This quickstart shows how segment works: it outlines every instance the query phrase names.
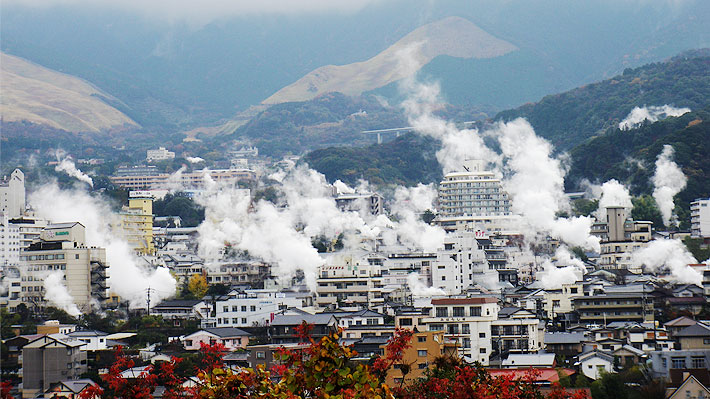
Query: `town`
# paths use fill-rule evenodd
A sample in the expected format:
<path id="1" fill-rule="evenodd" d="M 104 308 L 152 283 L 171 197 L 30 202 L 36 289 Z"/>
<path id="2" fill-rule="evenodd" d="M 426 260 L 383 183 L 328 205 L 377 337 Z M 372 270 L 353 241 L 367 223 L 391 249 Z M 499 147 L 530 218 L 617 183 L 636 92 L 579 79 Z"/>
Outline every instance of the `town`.
<path id="1" fill-rule="evenodd" d="M 643 373 L 649 381 L 662 382 L 665 398 L 706 397 L 710 394 L 710 266 L 705 259 L 710 241 L 710 198 L 699 198 L 690 204 L 689 230 L 680 230 L 670 214 L 665 229 L 632 217 L 630 198 L 610 194 L 619 182 L 601 185 L 601 198 L 579 192 L 563 194 L 571 205 L 566 221 L 589 220 L 589 234 L 580 240 L 530 222 L 531 217 L 516 210 L 499 173 L 482 160 L 466 159 L 444 175 L 437 188 L 423 185 L 381 194 L 366 184 L 352 188 L 339 181 L 332 184 L 291 158 L 268 164 L 253 146 L 236 150 L 225 169 L 166 172 L 150 164 L 175 157 L 175 153 L 162 148 L 147 151 L 144 164 L 119 166 L 109 180 L 128 194 L 119 210 L 99 206 L 100 200 L 83 192 L 40 187 L 28 194 L 23 170 L 16 169 L 0 184 L 0 260 L 2 264 L 2 378 L 8 390 L 23 398 L 72 398 L 95 385 L 108 370 L 119 346 L 136 364 L 121 375 L 128 380 L 139 378 L 148 365 L 169 361 L 173 356 L 192 360 L 204 345 L 223 345 L 225 365 L 235 368 L 274 367 L 279 349 L 299 346 L 298 327 L 307 323 L 315 341 L 341 331 L 340 342 L 358 353 L 353 361 L 367 364 L 384 352 L 399 329 L 413 331 L 412 342 L 402 354 L 411 370 L 393 366 L 387 373 L 387 384 L 402 386 L 422 378 L 444 353 L 466 364 L 479 364 L 493 375 L 522 375 L 536 369 L 535 385 L 546 388 L 563 382 L 568 390 L 595 394 L 607 376 Z M 206 208 L 203 222 L 187 227 L 179 215 L 154 216 L 154 205 L 169 195 Z M 71 157 L 51 165 L 87 184 L 92 179 L 77 169 Z M 50 219 L 40 204 L 52 204 L 56 212 Z M 279 229 L 285 218 L 296 227 Z M 639 385 L 639 380 L 624 380 L 624 384 Z"/>

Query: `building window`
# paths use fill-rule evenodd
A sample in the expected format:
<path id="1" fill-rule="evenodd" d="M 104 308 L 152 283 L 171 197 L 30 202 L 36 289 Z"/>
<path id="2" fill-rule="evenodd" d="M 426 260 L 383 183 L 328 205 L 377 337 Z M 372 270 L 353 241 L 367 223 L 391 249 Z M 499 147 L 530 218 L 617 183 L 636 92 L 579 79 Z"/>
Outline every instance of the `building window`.
<path id="1" fill-rule="evenodd" d="M 259 359 L 265 359 L 265 352 L 261 351 L 257 351 L 256 354 L 256 358 Z"/>
<path id="2" fill-rule="evenodd" d="M 242 324 L 247 324 L 247 318 L 242 318 Z"/>
<path id="3" fill-rule="evenodd" d="M 485 332 L 480 332 L 479 334 L 479 338 L 485 338 L 486 336 Z"/>
<path id="4" fill-rule="evenodd" d="M 671 368 L 674 369 L 683 369 L 686 367 L 685 364 L 685 358 L 683 357 L 679 358 L 672 358 L 671 361 Z"/>
<path id="5" fill-rule="evenodd" d="M 419 363 L 418 366 L 419 369 L 426 369 L 428 366 L 428 364 L 426 363 Z"/>
<path id="6" fill-rule="evenodd" d="M 463 317 L 465 316 L 464 311 L 464 307 L 453 307 L 453 317 Z"/>
<path id="7" fill-rule="evenodd" d="M 481 316 L 481 307 L 470 307 L 469 311 L 469 315 L 472 317 L 476 317 Z"/>
<path id="8" fill-rule="evenodd" d="M 427 341 L 427 337 L 425 336 L 418 336 L 417 338 L 418 342 L 422 343 Z"/>
<path id="9" fill-rule="evenodd" d="M 459 325 L 457 324 L 449 324 L 448 327 L 448 334 L 458 334 L 459 332 Z"/>
<path id="10" fill-rule="evenodd" d="M 470 328 L 469 324 L 462 324 L 462 333 L 465 334 L 470 334 Z"/>
<path id="11" fill-rule="evenodd" d="M 419 357 L 426 357 L 428 353 L 427 354 L 427 350 L 418 350 L 417 352 Z"/>
<path id="12" fill-rule="evenodd" d="M 437 307 L 436 310 L 436 316 L 439 317 L 448 317 L 448 308 L 446 307 Z"/>
<path id="13" fill-rule="evenodd" d="M 704 369 L 706 368 L 705 361 L 704 357 L 692 357 L 691 360 L 691 368 Z"/>
<path id="14" fill-rule="evenodd" d="M 403 326 L 411 326 L 412 324 L 412 319 L 410 318 L 404 318 L 400 319 L 400 325 Z"/>
<path id="15" fill-rule="evenodd" d="M 479 352 L 482 354 L 485 354 L 486 352 L 486 348 L 480 348 Z"/>

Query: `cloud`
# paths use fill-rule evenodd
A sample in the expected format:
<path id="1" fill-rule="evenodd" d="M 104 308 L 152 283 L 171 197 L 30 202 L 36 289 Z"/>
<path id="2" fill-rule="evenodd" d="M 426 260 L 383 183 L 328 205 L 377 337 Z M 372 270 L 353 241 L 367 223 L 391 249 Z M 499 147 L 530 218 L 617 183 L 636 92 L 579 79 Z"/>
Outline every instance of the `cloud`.
<path id="1" fill-rule="evenodd" d="M 662 106 L 634 107 L 624 120 L 619 123 L 619 129 L 624 130 L 629 130 L 640 126 L 645 121 L 654 122 L 672 116 L 679 116 L 691 111 L 689 108 L 678 108 L 668 105 L 664 105 Z"/>

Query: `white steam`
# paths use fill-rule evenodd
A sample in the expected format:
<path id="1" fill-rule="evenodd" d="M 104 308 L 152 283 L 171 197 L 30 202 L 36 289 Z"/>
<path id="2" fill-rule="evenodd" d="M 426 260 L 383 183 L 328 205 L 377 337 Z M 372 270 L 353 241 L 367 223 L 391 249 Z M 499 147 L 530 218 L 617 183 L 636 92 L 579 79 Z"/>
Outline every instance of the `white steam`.
<path id="1" fill-rule="evenodd" d="M 664 145 L 663 150 L 659 155 L 656 162 L 656 170 L 652 179 L 654 186 L 653 196 L 661 212 L 664 224 L 668 226 L 677 224 L 676 216 L 673 214 L 674 206 L 674 196 L 686 187 L 687 181 L 686 177 L 678 165 L 673 161 L 674 149 L 669 145 Z"/>
<path id="2" fill-rule="evenodd" d="M 582 184 L 587 186 L 587 191 L 590 192 L 593 197 L 599 199 L 598 208 L 595 213 L 595 217 L 599 220 L 603 220 L 606 216 L 606 208 L 611 207 L 624 207 L 627 214 L 632 210 L 633 206 L 631 199 L 631 196 L 627 187 L 615 179 L 611 179 L 600 186 L 592 184 L 586 181 Z"/>
<path id="3" fill-rule="evenodd" d="M 200 157 L 191 157 L 189 156 L 184 158 L 189 162 L 194 164 L 197 163 L 204 162 L 204 159 Z"/>
<path id="4" fill-rule="evenodd" d="M 627 117 L 618 124 L 620 130 L 629 130 L 638 127 L 645 121 L 653 122 L 673 116 L 679 116 L 691 111 L 689 108 L 678 108 L 668 105 L 664 105 L 662 106 L 634 107 Z"/>
<path id="5" fill-rule="evenodd" d="M 426 297 L 441 296 L 446 295 L 445 291 L 439 288 L 435 287 L 430 287 L 425 284 L 420 278 L 419 274 L 417 272 L 413 272 L 408 275 L 407 280 L 407 284 L 411 293 L 413 297 Z"/>
<path id="6" fill-rule="evenodd" d="M 81 313 L 73 298 L 69 292 L 63 281 L 64 277 L 64 273 L 60 270 L 57 270 L 50 273 L 45 277 L 43 282 L 45 291 L 44 296 L 46 300 L 61 309 L 65 311 L 72 316 L 77 316 Z"/>
<path id="7" fill-rule="evenodd" d="M 415 187 L 408 188 L 404 187 L 398 187 L 395 192 L 395 200 L 392 206 L 392 212 L 397 218 L 395 225 L 401 242 L 408 245 L 411 248 L 418 248 L 422 249 L 426 252 L 434 252 L 439 248 L 443 246 L 446 234 L 444 230 L 438 226 L 433 226 L 426 223 L 421 219 L 421 214 L 427 210 L 434 209 L 433 203 L 437 197 L 437 192 L 432 184 L 424 185 L 421 183 Z"/>
<path id="8" fill-rule="evenodd" d="M 649 242 L 648 246 L 635 251 L 632 255 L 632 261 L 635 266 L 644 266 L 649 270 L 655 272 L 663 271 L 667 269 L 671 272 L 670 276 L 674 281 L 702 286 L 702 274 L 688 265 L 693 264 L 697 264 L 696 260 L 681 241 L 677 239 L 671 240 L 656 240 Z"/>
<path id="9" fill-rule="evenodd" d="M 555 260 L 545 259 L 543 263 L 543 271 L 536 273 L 536 279 L 539 280 L 544 289 L 560 289 L 565 284 L 572 284 L 581 280 L 586 271 L 584 264 L 580 259 L 573 257 L 566 247 L 560 246 L 555 253 Z"/>
<path id="10" fill-rule="evenodd" d="M 55 171 L 59 172 L 63 172 L 70 176 L 75 178 L 78 180 L 86 183 L 93 187 L 93 179 L 81 171 L 76 167 L 74 162 L 71 157 L 67 156 L 61 151 L 57 151 L 56 156 L 59 163 L 55 167 Z"/>
<path id="11" fill-rule="evenodd" d="M 176 291 L 176 282 L 167 268 L 160 267 L 155 270 L 136 257 L 128 243 L 120 237 L 120 233 L 111 229 L 110 225 L 117 225 L 117 217 L 106 203 L 82 190 L 62 190 L 54 183 L 41 186 L 29 196 L 29 202 L 36 211 L 37 215 L 56 223 L 77 221 L 84 225 L 87 245 L 105 248 L 108 265 L 108 283 L 110 290 L 130 302 L 131 306 L 136 307 L 145 305 L 146 292 L 149 287 L 153 289 L 152 298 L 156 302 L 174 295 Z"/>

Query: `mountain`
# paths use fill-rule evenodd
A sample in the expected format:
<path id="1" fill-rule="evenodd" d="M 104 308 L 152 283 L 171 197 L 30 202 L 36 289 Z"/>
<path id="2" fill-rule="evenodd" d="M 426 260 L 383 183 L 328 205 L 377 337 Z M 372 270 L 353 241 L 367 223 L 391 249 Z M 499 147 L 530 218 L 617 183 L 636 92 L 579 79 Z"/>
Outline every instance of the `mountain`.
<path id="1" fill-rule="evenodd" d="M 465 19 L 489 34 L 520 49 L 495 58 L 461 58 L 444 54 L 434 58 L 420 71 L 423 77 L 440 82 L 445 99 L 458 106 L 491 106 L 499 111 L 618 74 L 625 69 L 665 59 L 684 50 L 710 46 L 710 25 L 703 16 L 710 15 L 710 2 L 703 0 L 665 1 L 571 0 L 520 0 L 493 2 L 486 0 L 392 0 L 354 3 L 367 5 L 345 12 L 311 11 L 240 14 L 225 13 L 205 21 L 195 21 L 189 17 L 170 19 L 169 15 L 179 13 L 183 2 L 165 8 L 148 2 L 121 2 L 118 8 L 103 2 L 86 6 L 85 2 L 65 1 L 30 2 L 10 1 L 3 3 L 0 42 L 1 51 L 89 81 L 126 105 L 118 108 L 132 119 L 152 131 L 188 131 L 195 127 L 219 125 L 324 65 L 349 65 L 369 60 L 420 27 L 453 16 Z M 234 2 L 213 2 L 210 7 L 203 7 L 206 14 L 213 7 Z"/>
<path id="2" fill-rule="evenodd" d="M 266 104 L 272 104 L 308 100 L 327 92 L 340 92 L 347 95 L 357 95 L 384 86 L 415 74 L 418 70 L 417 66 L 425 65 L 435 58 L 442 55 L 466 59 L 471 58 L 481 59 L 498 57 L 516 50 L 514 45 L 494 37 L 467 20 L 459 17 L 450 17 L 424 25 L 411 32 L 377 55 L 365 61 L 340 66 L 332 65 L 320 67 L 293 83 L 283 88 L 262 102 Z M 406 57 L 417 57 L 410 60 Z"/>
<path id="3" fill-rule="evenodd" d="M 117 102 L 116 99 L 84 80 L 39 66 L 21 58 L 6 54 L 0 52 L 0 79 L 2 83 L 2 92 L 0 113 L 4 122 L 28 122 L 70 132 L 97 132 L 138 126 L 133 120 L 109 104 Z"/>
<path id="4" fill-rule="evenodd" d="M 564 93 L 546 96 L 538 102 L 524 105 L 515 109 L 501 112 L 494 118 L 500 120 L 510 120 L 520 117 L 526 118 L 535 129 L 537 134 L 549 140 L 560 150 L 568 150 L 611 127 L 617 126 L 631 111 L 634 107 L 672 105 L 676 107 L 687 107 L 693 110 L 710 105 L 710 48 L 682 54 L 667 61 L 650 64 L 637 68 L 624 70 L 623 74 L 600 82 L 586 85 Z"/>

